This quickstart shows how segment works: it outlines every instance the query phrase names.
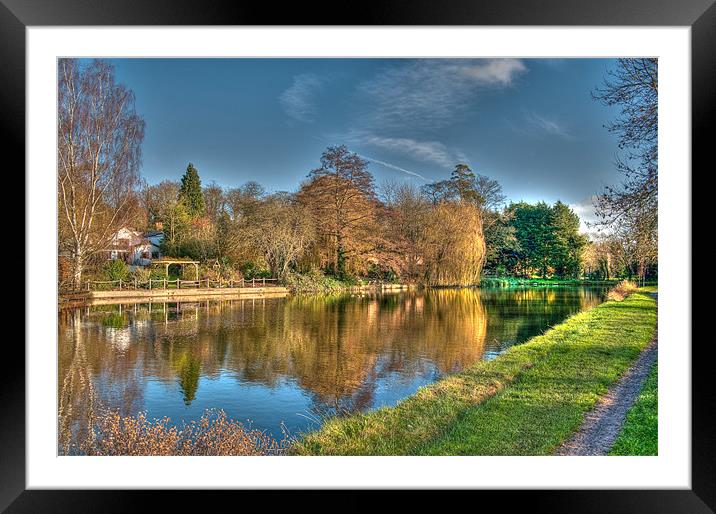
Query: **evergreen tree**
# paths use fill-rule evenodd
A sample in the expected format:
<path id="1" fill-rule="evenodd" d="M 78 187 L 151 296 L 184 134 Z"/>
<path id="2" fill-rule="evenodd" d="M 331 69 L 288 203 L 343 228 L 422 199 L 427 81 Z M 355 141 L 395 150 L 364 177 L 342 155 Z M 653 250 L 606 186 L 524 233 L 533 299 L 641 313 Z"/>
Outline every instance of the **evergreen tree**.
<path id="1" fill-rule="evenodd" d="M 555 274 L 560 277 L 577 277 L 580 271 L 582 258 L 582 251 L 587 242 L 586 237 L 579 233 L 580 219 L 567 205 L 559 201 L 552 207 L 552 217 L 551 221 L 553 238 L 550 254 L 551 263 Z"/>
<path id="2" fill-rule="evenodd" d="M 509 253 L 516 272 L 528 275 L 536 272 L 545 279 L 549 273 L 561 277 L 578 277 L 582 264 L 582 252 L 587 243 L 587 238 L 579 233 L 580 219 L 566 204 L 559 201 L 553 207 L 543 202 L 532 205 L 522 202 L 510 205 L 506 214 L 511 215 L 510 225 L 514 227 L 518 250 Z"/>
<path id="3" fill-rule="evenodd" d="M 533 205 L 522 202 L 510 206 L 512 218 L 511 223 L 515 228 L 515 233 L 521 249 L 518 260 L 521 273 L 528 275 L 537 270 L 544 279 L 547 275 L 550 264 L 550 254 L 553 244 L 553 236 L 551 224 L 552 212 L 550 206 L 543 202 Z"/>
<path id="4" fill-rule="evenodd" d="M 205 202 L 200 179 L 198 172 L 190 162 L 186 171 L 181 180 L 181 186 L 178 198 L 185 206 L 189 214 L 193 218 L 198 217 L 203 215 L 205 211 Z"/>
<path id="5" fill-rule="evenodd" d="M 489 210 L 485 212 L 484 227 L 485 242 L 487 250 L 485 268 L 501 276 L 512 273 L 519 263 L 520 253 L 522 249 L 516 236 L 516 230 L 512 223 L 512 213 L 507 209 L 502 212 Z"/>

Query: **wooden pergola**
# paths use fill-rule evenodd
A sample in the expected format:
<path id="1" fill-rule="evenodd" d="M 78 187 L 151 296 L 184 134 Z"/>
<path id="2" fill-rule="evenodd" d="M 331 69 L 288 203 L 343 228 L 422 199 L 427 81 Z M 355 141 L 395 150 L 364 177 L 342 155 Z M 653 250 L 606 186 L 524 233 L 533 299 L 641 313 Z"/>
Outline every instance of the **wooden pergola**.
<path id="1" fill-rule="evenodd" d="M 158 259 L 154 259 L 151 263 L 152 266 L 157 265 L 161 265 L 165 266 L 165 273 L 168 277 L 168 270 L 169 266 L 174 264 L 183 266 L 186 265 L 193 265 L 195 268 L 195 280 L 199 280 L 199 270 L 198 272 L 199 261 L 195 261 L 190 259 L 184 258 L 177 258 L 163 257 Z"/>

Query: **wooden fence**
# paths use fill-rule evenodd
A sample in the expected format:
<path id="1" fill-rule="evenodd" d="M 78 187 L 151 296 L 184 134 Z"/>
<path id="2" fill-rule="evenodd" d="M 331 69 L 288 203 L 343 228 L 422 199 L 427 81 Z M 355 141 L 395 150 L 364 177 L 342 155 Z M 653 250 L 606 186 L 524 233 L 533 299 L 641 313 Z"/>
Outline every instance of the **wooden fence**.
<path id="1" fill-rule="evenodd" d="M 138 281 L 138 279 L 105 281 L 86 281 L 84 290 L 89 291 L 130 290 L 137 290 L 199 288 L 244 288 L 267 287 L 278 286 L 278 279 L 272 278 L 255 278 L 250 280 L 241 279 L 239 280 L 216 280 L 204 279 L 195 281 L 178 279 L 174 280 L 162 279 L 151 279 L 144 281 Z"/>

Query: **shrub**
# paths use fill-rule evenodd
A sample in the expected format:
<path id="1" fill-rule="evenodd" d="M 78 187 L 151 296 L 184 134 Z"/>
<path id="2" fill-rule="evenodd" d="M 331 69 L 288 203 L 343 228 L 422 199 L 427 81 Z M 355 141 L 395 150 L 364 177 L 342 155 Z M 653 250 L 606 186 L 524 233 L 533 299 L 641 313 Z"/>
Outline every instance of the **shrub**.
<path id="1" fill-rule="evenodd" d="M 292 272 L 287 273 L 283 280 L 284 285 L 292 291 L 296 293 L 321 293 L 328 294 L 341 292 L 349 285 L 332 277 L 326 276 L 318 270 L 312 270 L 305 274 L 301 274 Z"/>
<path id="2" fill-rule="evenodd" d="M 147 268 L 141 267 L 136 267 L 131 274 L 131 279 L 136 279 L 139 284 L 144 284 L 149 280 L 151 275 L 151 271 Z"/>
<path id="3" fill-rule="evenodd" d="M 195 281 L 197 278 L 197 274 L 194 265 L 183 265 L 181 268 L 181 272 L 180 279 L 188 281 Z M 202 278 L 200 273 L 198 278 Z"/>
<path id="4" fill-rule="evenodd" d="M 280 454 L 289 446 L 289 439 L 285 437 L 279 441 L 259 430 L 249 428 L 237 421 L 227 418 L 223 410 L 207 410 L 198 421 L 194 421 L 179 428 L 170 424 L 170 419 L 166 417 L 149 421 L 144 413 L 140 413 L 136 416 L 121 416 L 117 411 L 108 411 L 95 418 L 93 434 L 79 445 L 80 453 L 95 456 L 158 456 L 169 455 L 192 456 L 235 456 Z"/>
<path id="5" fill-rule="evenodd" d="M 108 260 L 102 267 L 102 275 L 105 280 L 109 280 L 113 281 L 120 280 L 126 280 L 129 275 L 129 270 L 127 266 L 123 261 L 119 260 Z"/>
<path id="6" fill-rule="evenodd" d="M 622 280 L 612 289 L 611 289 L 607 295 L 608 300 L 621 301 L 632 293 L 638 289 L 637 285 L 632 281 L 626 280 Z"/>
<path id="7" fill-rule="evenodd" d="M 242 273 L 235 267 L 228 263 L 222 263 L 220 269 L 221 278 L 224 280 L 241 280 L 243 277 Z"/>
<path id="8" fill-rule="evenodd" d="M 265 268 L 254 262 L 247 262 L 240 266 L 240 271 L 242 275 L 246 280 L 250 280 L 253 278 L 271 278 L 271 272 L 269 269 Z"/>
<path id="9" fill-rule="evenodd" d="M 165 270 L 163 267 L 156 267 L 156 266 L 150 269 L 150 278 L 153 280 L 157 280 L 167 278 Z"/>
<path id="10" fill-rule="evenodd" d="M 204 264 L 200 265 L 200 278 L 203 280 L 208 279 L 212 281 L 217 281 L 221 280 L 225 282 L 231 280 L 237 281 L 241 280 L 242 276 L 241 272 L 227 262 L 221 262 L 217 265 L 208 265 Z"/>

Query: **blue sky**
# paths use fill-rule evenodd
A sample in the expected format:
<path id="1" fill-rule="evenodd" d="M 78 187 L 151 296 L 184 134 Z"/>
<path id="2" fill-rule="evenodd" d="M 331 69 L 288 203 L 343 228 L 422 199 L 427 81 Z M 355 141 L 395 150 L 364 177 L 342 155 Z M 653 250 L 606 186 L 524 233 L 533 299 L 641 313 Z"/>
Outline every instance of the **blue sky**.
<path id="1" fill-rule="evenodd" d="M 614 170 L 615 138 L 603 127 L 616 113 L 592 100 L 590 94 L 615 61 L 607 59 L 113 59 L 118 80 L 136 92 L 137 110 L 146 121 L 142 176 L 151 184 L 165 179 L 178 180 L 190 161 L 197 167 L 204 184 L 214 181 L 225 187 L 236 187 L 249 180 L 257 180 L 269 190 L 296 190 L 329 144 L 344 144 L 368 160 L 378 185 L 385 179 L 406 180 L 421 184 L 446 178 L 456 163 L 465 161 L 475 171 L 499 180 L 509 200 L 567 202 L 587 216 L 590 196 L 620 179 Z"/>

